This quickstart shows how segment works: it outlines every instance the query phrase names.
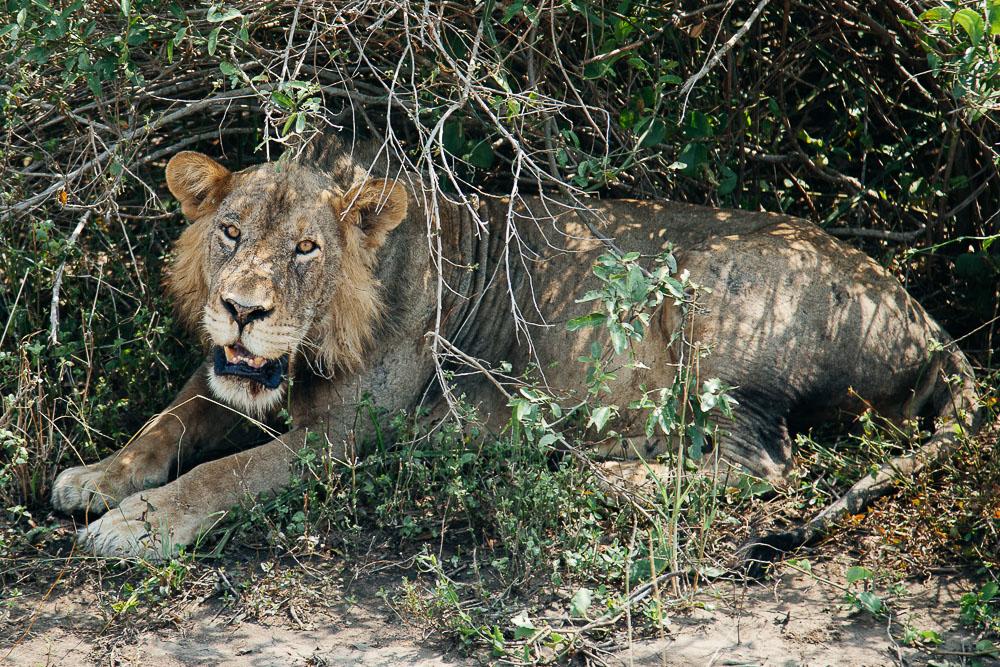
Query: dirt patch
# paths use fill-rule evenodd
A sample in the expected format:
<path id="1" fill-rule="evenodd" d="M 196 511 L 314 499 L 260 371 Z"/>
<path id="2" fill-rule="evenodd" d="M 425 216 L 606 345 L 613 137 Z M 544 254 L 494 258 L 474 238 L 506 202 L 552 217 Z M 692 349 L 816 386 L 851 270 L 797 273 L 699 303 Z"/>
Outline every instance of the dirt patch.
<path id="1" fill-rule="evenodd" d="M 24 595 L 9 607 L 0 644 L 9 647 L 0 655 L 2 664 L 20 667 L 43 665 L 150 665 L 169 667 L 201 665 L 249 665 L 259 667 L 302 665 L 460 665 L 490 662 L 488 654 L 467 657 L 434 633 L 409 622 L 386 599 L 374 592 L 387 584 L 381 580 L 374 585 L 351 586 L 350 593 L 322 605 L 284 606 L 283 611 L 264 619 L 247 620 L 215 597 L 184 600 L 169 608 L 169 622 L 156 627 L 110 621 L 98 610 L 98 592 L 74 585 L 50 594 Z M 879 619 L 846 604 L 840 584 L 846 565 L 835 561 L 816 566 L 815 577 L 790 570 L 767 585 L 718 582 L 703 587 L 685 608 L 672 613 L 660 639 L 630 640 L 624 629 L 607 643 L 608 653 L 601 656 L 608 664 L 627 665 L 972 665 L 975 640 L 959 623 L 959 598 L 976 585 L 958 575 L 939 575 L 920 581 L 903 581 L 890 600 L 891 614 Z M 900 643 L 906 627 L 937 632 L 944 641 L 933 653 Z M 980 657 L 981 664 L 995 664 Z"/>
<path id="2" fill-rule="evenodd" d="M 14 647 L 0 656 L 0 664 L 16 666 L 58 665 L 70 667 L 101 665 L 180 667 L 211 665 L 224 666 L 286 667 L 293 665 L 418 665 L 462 664 L 466 662 L 431 637 L 424 637 L 418 628 L 402 622 L 393 611 L 376 599 L 349 606 L 342 612 L 332 613 L 313 609 L 296 612 L 287 619 L 273 618 L 265 622 L 235 621 L 226 615 L 224 605 L 214 600 L 180 609 L 172 626 L 141 631 L 126 627 L 112 628 L 94 615 L 94 606 L 82 595 L 66 594 L 35 604 L 28 598 L 18 603 L 18 611 L 25 613 L 14 632 L 4 632 L 5 639 L 16 635 Z"/>
<path id="3" fill-rule="evenodd" d="M 697 610 L 688 616 L 675 619 L 665 639 L 637 642 L 617 655 L 618 664 L 687 666 L 724 665 L 847 665 L 858 666 L 952 664 L 968 664 L 970 657 L 956 654 L 973 651 L 975 640 L 959 623 L 959 598 L 973 586 L 962 577 L 937 577 L 921 582 L 905 582 L 906 594 L 892 602 L 892 616 L 879 619 L 846 605 L 842 590 L 802 574 L 787 574 L 770 586 L 730 587 L 715 586 L 698 597 L 717 600 L 720 606 L 713 611 Z M 932 652 L 903 645 L 899 640 L 906 626 L 936 632 L 946 641 Z M 821 569 L 828 572 L 837 568 L 828 565 Z"/>

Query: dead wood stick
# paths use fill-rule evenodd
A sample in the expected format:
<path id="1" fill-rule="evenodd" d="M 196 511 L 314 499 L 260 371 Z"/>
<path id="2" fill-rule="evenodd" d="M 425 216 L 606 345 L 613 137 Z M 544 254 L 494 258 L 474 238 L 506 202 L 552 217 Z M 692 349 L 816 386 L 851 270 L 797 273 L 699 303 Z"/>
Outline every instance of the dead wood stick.
<path id="1" fill-rule="evenodd" d="M 58 345 L 59 302 L 59 294 L 68 257 L 62 262 L 56 272 L 54 284 L 52 290 L 52 297 L 50 307 L 50 345 Z M 81 217 L 69 238 L 66 248 L 67 251 L 73 247 L 78 239 L 91 215 L 91 211 L 87 209 Z"/>

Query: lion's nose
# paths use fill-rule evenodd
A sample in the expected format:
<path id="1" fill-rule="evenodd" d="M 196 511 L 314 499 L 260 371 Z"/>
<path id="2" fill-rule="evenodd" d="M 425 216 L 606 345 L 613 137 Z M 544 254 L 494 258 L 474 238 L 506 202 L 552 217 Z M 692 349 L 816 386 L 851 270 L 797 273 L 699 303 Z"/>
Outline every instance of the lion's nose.
<path id="1" fill-rule="evenodd" d="M 220 298 L 223 305 L 230 314 L 241 330 L 246 326 L 252 322 L 264 319 L 272 313 L 273 309 L 265 305 L 258 304 L 254 305 L 245 304 L 236 298 L 230 295 L 225 295 Z"/>

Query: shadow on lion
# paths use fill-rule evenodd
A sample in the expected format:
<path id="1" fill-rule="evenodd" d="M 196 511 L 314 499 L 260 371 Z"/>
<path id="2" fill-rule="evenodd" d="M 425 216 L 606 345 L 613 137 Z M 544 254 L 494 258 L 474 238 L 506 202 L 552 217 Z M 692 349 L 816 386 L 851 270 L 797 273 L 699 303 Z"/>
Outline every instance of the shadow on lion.
<path id="1" fill-rule="evenodd" d="M 233 173 L 206 155 L 187 151 L 176 154 L 166 166 L 166 184 L 190 222 L 177 241 L 165 282 L 181 321 L 201 336 L 205 360 L 172 403 L 120 451 L 94 464 L 65 469 L 55 481 L 51 500 L 58 511 L 105 514 L 82 529 L 78 539 L 95 554 L 157 558 L 194 541 L 234 506 L 287 485 L 307 434 L 318 433 L 337 447 L 366 436 L 355 414 L 365 398 L 390 411 L 415 409 L 438 379 L 429 331 L 469 357 L 493 364 L 510 361 L 516 374 L 532 364 L 547 385 L 567 396 L 586 394 L 576 359 L 587 354 L 597 331 L 567 331 L 566 322 L 590 311 L 575 299 L 594 286 L 593 261 L 607 249 L 573 209 L 532 196 L 511 207 L 507 200 L 485 200 L 476 213 L 432 195 L 419 178 L 366 151 L 330 140 L 308 147 L 298 159 L 260 164 Z M 792 466 L 791 427 L 804 428 L 871 407 L 890 419 L 934 418 L 936 431 L 915 451 L 889 461 L 801 527 L 757 540 L 744 553 L 749 563 L 764 561 L 824 534 L 837 520 L 890 490 L 895 477 L 911 475 L 979 427 L 979 406 L 971 364 L 943 329 L 876 262 L 805 221 L 777 214 L 722 210 L 664 201 L 610 200 L 591 207 L 615 246 L 653 258 L 673 244 L 680 269 L 709 290 L 698 299 L 704 312 L 691 321 L 689 336 L 712 350 L 699 364 L 700 377 L 717 377 L 732 387 L 739 408 L 721 423 L 716 445 L 722 459 L 752 475 L 780 485 Z M 671 337 L 680 323 L 680 312 L 667 301 L 653 313 L 646 335 L 634 348 L 639 365 L 620 370 L 607 402 L 625 405 L 645 387 L 670 387 L 679 361 Z M 263 419 L 286 407 L 294 427 L 265 444 L 200 464 L 170 482 L 171 470 L 218 441 L 246 416 Z M 657 457 L 671 444 L 645 439 L 641 416 L 625 413 L 615 428 L 626 435 L 622 446 L 601 451 L 604 457 Z M 462 389 L 490 421 L 502 420 L 507 402 L 489 381 L 466 378 Z M 657 470 L 639 459 L 618 463 L 620 470 Z M 531 328 L 530 346 L 512 312 Z"/>

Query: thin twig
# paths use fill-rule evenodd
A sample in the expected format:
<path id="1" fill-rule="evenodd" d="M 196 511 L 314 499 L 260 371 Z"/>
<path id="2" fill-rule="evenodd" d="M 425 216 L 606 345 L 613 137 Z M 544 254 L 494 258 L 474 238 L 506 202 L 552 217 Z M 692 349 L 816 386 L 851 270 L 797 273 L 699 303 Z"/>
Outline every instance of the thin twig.
<path id="1" fill-rule="evenodd" d="M 746 33 L 757 19 L 770 0 L 760 0 L 748 18 L 738 30 L 703 64 L 701 68 L 684 83 L 679 92 L 683 99 L 682 108 L 678 118 L 682 120 L 685 116 L 688 99 L 695 85 L 708 74 Z"/>
<path id="2" fill-rule="evenodd" d="M 52 292 L 52 296 L 50 306 L 50 331 L 49 340 L 51 345 L 58 345 L 58 339 L 59 307 L 59 297 L 64 273 L 68 257 L 67 256 L 60 265 L 56 272 Z M 76 226 L 68 239 L 65 249 L 68 255 L 69 250 L 72 249 L 83 230 L 91 215 L 91 210 L 88 209 L 80 218 Z"/>

